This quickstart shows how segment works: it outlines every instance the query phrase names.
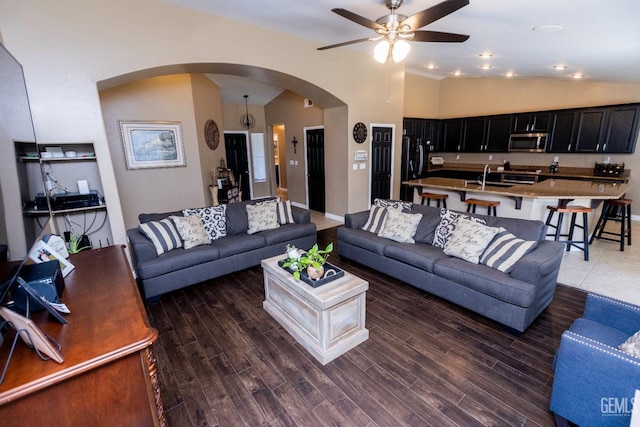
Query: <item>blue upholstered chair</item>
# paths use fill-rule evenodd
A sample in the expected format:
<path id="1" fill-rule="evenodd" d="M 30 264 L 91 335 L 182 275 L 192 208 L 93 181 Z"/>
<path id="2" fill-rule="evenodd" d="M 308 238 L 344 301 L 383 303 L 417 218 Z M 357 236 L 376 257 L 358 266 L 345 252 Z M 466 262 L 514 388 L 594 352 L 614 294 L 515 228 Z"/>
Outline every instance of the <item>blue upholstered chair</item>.
<path id="1" fill-rule="evenodd" d="M 561 343 L 554 361 L 555 374 L 551 396 L 550 409 L 555 413 L 557 426 L 568 425 L 567 420 L 582 427 L 595 426 L 629 426 L 635 390 L 640 388 L 640 359 L 618 350 L 618 346 L 640 330 L 640 307 L 632 304 L 595 294 L 590 294 L 587 298 L 583 318 L 576 320 L 569 329 L 562 334 Z"/>

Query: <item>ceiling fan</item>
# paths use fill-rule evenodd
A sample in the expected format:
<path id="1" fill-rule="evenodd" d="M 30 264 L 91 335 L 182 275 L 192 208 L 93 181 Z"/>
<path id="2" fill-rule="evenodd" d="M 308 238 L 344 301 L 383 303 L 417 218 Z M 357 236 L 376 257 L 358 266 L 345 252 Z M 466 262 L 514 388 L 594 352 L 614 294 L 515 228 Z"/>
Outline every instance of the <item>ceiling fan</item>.
<path id="1" fill-rule="evenodd" d="M 374 58 L 383 64 L 390 56 L 396 62 L 402 61 L 407 55 L 410 49 L 408 41 L 429 42 L 442 42 L 457 43 L 466 41 L 469 37 L 468 35 L 423 30 L 419 29 L 456 11 L 469 4 L 469 0 L 447 0 L 415 14 L 410 17 L 397 13 L 397 9 L 402 5 L 403 0 L 385 0 L 385 6 L 392 12 L 374 21 L 342 8 L 335 8 L 331 11 L 351 21 L 376 31 L 377 36 L 353 40 L 318 48 L 318 50 L 325 50 L 367 41 L 380 41 L 374 51 Z"/>

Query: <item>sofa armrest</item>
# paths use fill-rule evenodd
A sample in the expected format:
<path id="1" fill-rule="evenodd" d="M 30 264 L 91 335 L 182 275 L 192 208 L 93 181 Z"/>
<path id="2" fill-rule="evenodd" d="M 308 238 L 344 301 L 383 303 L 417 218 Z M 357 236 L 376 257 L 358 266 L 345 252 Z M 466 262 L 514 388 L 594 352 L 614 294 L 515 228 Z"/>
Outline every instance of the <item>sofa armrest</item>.
<path id="1" fill-rule="evenodd" d="M 127 230 L 127 235 L 130 245 L 135 265 L 141 262 L 156 259 L 158 256 L 155 248 L 152 242 L 138 229 L 136 228 Z"/>
<path id="2" fill-rule="evenodd" d="M 549 240 L 544 240 L 539 242 L 535 249 L 518 260 L 514 265 L 510 273 L 511 277 L 521 280 L 525 282 L 534 284 L 538 283 L 546 277 L 551 280 L 556 281 L 566 246 L 562 243 Z"/>
<path id="3" fill-rule="evenodd" d="M 640 330 L 640 307 L 636 305 L 601 295 L 595 294 L 588 294 L 585 306 L 584 318 L 615 328 L 632 335 Z"/>
<path id="4" fill-rule="evenodd" d="M 310 214 L 309 210 L 295 206 L 291 206 L 291 210 L 293 218 L 295 222 L 296 223 L 310 223 Z"/>
<path id="5" fill-rule="evenodd" d="M 349 228 L 354 229 L 360 229 L 366 224 L 369 215 L 369 211 L 364 211 L 360 212 L 354 213 L 349 213 L 345 214 L 345 221 L 344 225 Z"/>
<path id="6" fill-rule="evenodd" d="M 554 381 L 551 395 L 550 410 L 578 425 L 608 425 L 614 419 L 621 420 L 624 416 L 628 423 L 631 413 L 626 411 L 631 409 L 631 400 L 640 381 L 640 359 L 628 355 L 614 348 L 565 330 L 562 336 L 557 356 Z M 627 405 L 623 405 L 626 398 Z"/>

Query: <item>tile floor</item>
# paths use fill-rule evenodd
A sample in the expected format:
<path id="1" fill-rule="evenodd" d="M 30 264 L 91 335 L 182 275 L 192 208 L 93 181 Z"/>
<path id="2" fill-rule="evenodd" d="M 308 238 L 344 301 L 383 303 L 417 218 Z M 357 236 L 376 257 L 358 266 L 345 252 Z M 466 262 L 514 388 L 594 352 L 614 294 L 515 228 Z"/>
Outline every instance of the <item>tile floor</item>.
<path id="1" fill-rule="evenodd" d="M 624 253 L 619 251 L 619 243 L 615 242 L 596 239 L 590 247 L 590 261 L 584 261 L 583 251 L 573 250 L 565 253 L 557 282 L 591 292 L 595 292 L 636 304 L 640 304 L 640 244 L 625 247 Z M 311 220 L 319 230 L 340 225 L 342 222 L 327 218 L 322 213 L 311 211 Z M 636 240 L 640 238 L 640 221 L 632 221 L 632 235 L 637 236 Z"/>

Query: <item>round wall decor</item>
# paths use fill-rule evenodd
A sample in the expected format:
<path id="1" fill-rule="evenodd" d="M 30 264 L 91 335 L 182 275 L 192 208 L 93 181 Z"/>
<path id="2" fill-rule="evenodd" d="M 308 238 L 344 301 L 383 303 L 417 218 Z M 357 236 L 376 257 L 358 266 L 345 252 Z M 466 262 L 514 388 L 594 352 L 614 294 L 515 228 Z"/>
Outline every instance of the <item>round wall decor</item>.
<path id="1" fill-rule="evenodd" d="M 219 144 L 219 128 L 214 120 L 208 120 L 205 124 L 204 132 L 205 140 L 207 145 L 211 150 L 215 150 Z"/>
<path id="2" fill-rule="evenodd" d="M 365 124 L 361 122 L 359 122 L 354 125 L 353 132 L 353 137 L 356 143 L 362 143 L 366 141 L 367 135 L 367 128 Z"/>

